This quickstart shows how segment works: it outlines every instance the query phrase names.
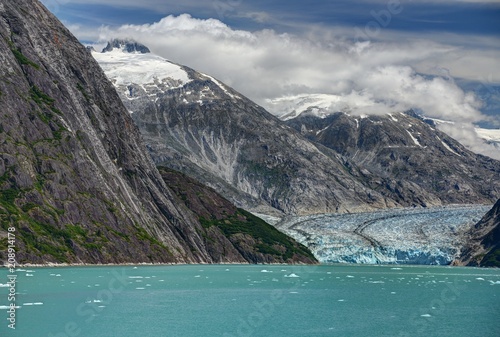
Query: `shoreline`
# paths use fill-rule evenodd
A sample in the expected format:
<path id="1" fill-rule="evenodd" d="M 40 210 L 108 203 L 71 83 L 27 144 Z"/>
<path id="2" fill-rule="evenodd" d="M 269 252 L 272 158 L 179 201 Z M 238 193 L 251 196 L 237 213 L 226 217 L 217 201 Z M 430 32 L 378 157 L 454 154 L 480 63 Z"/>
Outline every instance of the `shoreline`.
<path id="1" fill-rule="evenodd" d="M 118 267 L 131 266 L 133 267 L 146 266 L 211 266 L 222 265 L 227 266 L 231 265 L 236 266 L 240 265 L 243 266 L 309 266 L 343 266 L 360 267 L 364 266 L 381 267 L 404 267 L 408 268 L 423 267 L 442 267 L 453 268 L 488 269 L 499 269 L 495 267 L 483 267 L 477 266 L 457 265 L 452 263 L 447 265 L 406 264 L 376 264 L 354 263 L 329 263 L 307 264 L 302 263 L 298 264 L 276 263 L 249 263 L 235 262 L 207 263 L 143 263 L 117 263 L 101 264 L 79 263 L 58 263 L 36 264 L 25 264 L 17 265 L 13 268 L 17 270 L 21 268 L 56 268 L 79 267 Z M 0 265 L 0 271 L 4 268 L 9 269 L 8 265 Z"/>

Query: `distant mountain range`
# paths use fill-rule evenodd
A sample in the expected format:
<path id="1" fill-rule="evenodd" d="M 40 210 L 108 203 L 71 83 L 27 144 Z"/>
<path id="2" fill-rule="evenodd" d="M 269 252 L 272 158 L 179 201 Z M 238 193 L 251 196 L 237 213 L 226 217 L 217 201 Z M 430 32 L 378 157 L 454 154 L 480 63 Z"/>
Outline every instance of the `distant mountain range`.
<path id="1" fill-rule="evenodd" d="M 270 215 L 357 212 L 392 207 L 427 206 L 460 203 L 494 203 L 500 194 L 500 162 L 472 152 L 450 137 L 436 129 L 432 121 L 424 119 L 411 111 L 381 116 L 351 116 L 345 112 L 329 113 L 317 106 L 321 97 L 303 97 L 285 108 L 279 119 L 231 88 L 210 76 L 168 61 L 150 53 L 132 52 L 128 41 L 114 41 L 101 53 L 92 53 L 115 86 L 121 98 L 139 127 L 155 163 L 179 170 L 214 188 L 239 206 Z"/>

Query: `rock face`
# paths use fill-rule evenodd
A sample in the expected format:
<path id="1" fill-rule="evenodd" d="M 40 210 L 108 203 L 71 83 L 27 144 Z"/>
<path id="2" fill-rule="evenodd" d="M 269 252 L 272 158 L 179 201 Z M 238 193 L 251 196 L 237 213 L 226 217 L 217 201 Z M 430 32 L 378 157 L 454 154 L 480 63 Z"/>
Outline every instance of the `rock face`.
<path id="1" fill-rule="evenodd" d="M 166 185 L 147 153 L 137 128 L 112 86 L 88 50 L 79 43 L 62 24 L 36 0 L 0 0 L 0 192 L 0 258 L 6 261 L 7 230 L 15 227 L 17 263 L 67 262 L 72 263 L 176 262 L 207 262 L 232 261 L 232 257 L 225 258 L 221 252 L 213 253 L 203 236 L 204 228 L 195 213 L 191 212 Z M 235 262 L 246 260 L 238 257 Z"/>
<path id="2" fill-rule="evenodd" d="M 493 207 L 469 232 L 470 239 L 462 255 L 457 263 L 472 266 L 495 267 L 500 267 L 500 198 Z"/>
<path id="3" fill-rule="evenodd" d="M 160 172 L 167 185 L 172 188 L 175 193 L 198 217 L 204 229 L 202 236 L 210 256 L 219 262 L 238 261 L 249 261 L 255 263 L 291 263 L 296 262 L 309 263 L 315 263 L 316 259 L 305 247 L 279 231 L 264 221 L 248 212 L 236 207 L 214 190 L 205 186 L 181 173 L 164 167 L 159 167 Z"/>
<path id="4" fill-rule="evenodd" d="M 396 202 L 363 185 L 358 178 L 361 174 L 358 169 L 332 150 L 314 144 L 262 108 L 217 80 L 188 68 L 171 63 L 155 55 L 123 52 L 128 48 L 124 45 L 118 50 L 93 54 L 116 87 L 119 94 L 139 127 L 154 161 L 159 164 L 181 171 L 214 188 L 240 207 L 250 208 L 265 213 L 303 214 L 333 212 L 351 212 L 397 206 Z"/>
<path id="5" fill-rule="evenodd" d="M 322 118 L 306 112 L 292 119 L 288 120 L 287 124 L 300 132 L 311 141 L 319 143 L 342 155 L 359 167 L 363 168 L 359 177 L 367 186 L 404 206 L 426 206 L 446 204 L 458 204 L 477 203 L 490 204 L 495 202 L 500 192 L 500 162 L 484 156 L 473 153 L 452 138 L 434 128 L 432 121 L 424 120 L 412 112 L 381 116 L 355 117 L 340 112 Z"/>

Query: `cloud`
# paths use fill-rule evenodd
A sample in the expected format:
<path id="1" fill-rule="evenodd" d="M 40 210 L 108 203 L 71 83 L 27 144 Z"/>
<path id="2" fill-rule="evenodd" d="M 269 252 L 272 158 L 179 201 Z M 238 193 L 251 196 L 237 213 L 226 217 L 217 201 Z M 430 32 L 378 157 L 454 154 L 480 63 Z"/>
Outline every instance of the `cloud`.
<path id="1" fill-rule="evenodd" d="M 482 102 L 470 92 L 465 92 L 455 83 L 453 76 L 475 80 L 486 75 L 500 79 L 500 70 L 495 65 L 500 57 L 499 50 L 492 47 L 485 50 L 444 42 L 439 39 L 411 38 L 389 31 L 385 32 L 387 38 L 374 41 L 358 41 L 343 28 L 338 29 L 315 27 L 301 35 L 296 35 L 267 30 L 254 31 L 236 30 L 216 19 L 196 19 L 187 14 L 176 16 L 168 16 L 153 24 L 137 25 L 124 25 L 118 28 L 101 27 L 99 38 L 101 42 L 115 37 L 132 38 L 144 43 L 154 52 L 175 62 L 186 65 L 216 77 L 276 114 L 283 107 L 271 102 L 277 98 L 308 94 L 318 94 L 329 95 L 335 103 L 332 108 L 347 108 L 354 113 L 385 113 L 414 108 L 433 118 L 455 121 L 461 130 L 466 126 L 473 131 L 473 123 L 487 119 L 480 111 Z M 446 130 L 467 146 L 480 151 L 476 140 L 467 133 L 450 130 Z M 495 45 L 490 40 L 486 39 L 486 46 Z M 265 19 L 265 14 L 253 16 Z"/>

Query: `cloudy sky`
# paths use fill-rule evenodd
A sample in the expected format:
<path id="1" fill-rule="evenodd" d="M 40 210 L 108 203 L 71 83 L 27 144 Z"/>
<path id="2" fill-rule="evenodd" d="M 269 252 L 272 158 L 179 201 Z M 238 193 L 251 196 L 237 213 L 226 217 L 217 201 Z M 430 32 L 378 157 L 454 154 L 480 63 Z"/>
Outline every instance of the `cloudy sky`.
<path id="1" fill-rule="evenodd" d="M 472 149 L 500 158 L 498 151 L 485 147 L 474 133 L 474 126 L 500 128 L 500 1 L 462 0 L 343 0 L 336 1 L 262 0 L 185 0 L 41 0 L 83 43 L 101 45 L 113 37 L 132 38 L 145 44 L 154 52 L 168 59 L 214 76 L 275 113 L 284 107 L 275 104 L 280 99 L 315 94 L 331 98 L 333 109 L 348 109 L 351 113 L 366 114 L 388 113 L 413 108 L 426 116 L 455 122 L 441 126 L 450 134 Z"/>

